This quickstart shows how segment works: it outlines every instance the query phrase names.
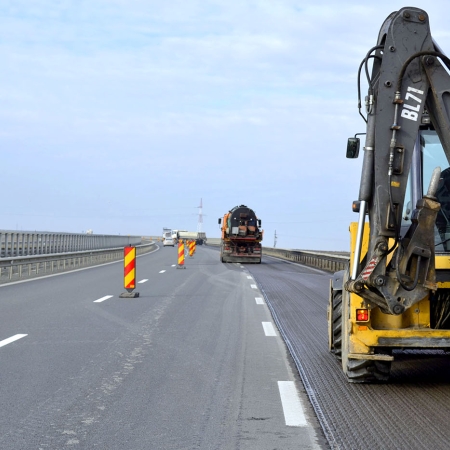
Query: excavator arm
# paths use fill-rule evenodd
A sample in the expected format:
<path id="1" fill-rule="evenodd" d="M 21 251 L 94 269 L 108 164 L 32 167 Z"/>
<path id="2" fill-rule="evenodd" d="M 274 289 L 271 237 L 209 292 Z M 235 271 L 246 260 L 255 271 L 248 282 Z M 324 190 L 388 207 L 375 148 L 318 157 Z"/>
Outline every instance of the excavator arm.
<path id="1" fill-rule="evenodd" d="M 450 60 L 442 53 L 432 37 L 427 12 L 417 8 L 407 7 L 391 14 L 381 28 L 376 46 L 369 51 L 360 68 L 360 73 L 364 68 L 369 86 L 366 101 L 366 137 L 359 196 L 359 222 L 350 278 L 345 287 L 348 291 L 358 294 L 368 303 L 378 306 L 385 313 L 398 315 L 437 289 L 435 267 L 435 224 L 440 205 L 436 198 L 440 177 L 440 167 L 436 168 L 430 180 L 427 194 L 418 200 L 412 215 L 412 223 L 407 231 L 402 230 L 402 214 L 409 174 L 414 153 L 419 151 L 419 131 L 422 127 L 431 125 L 437 132 L 448 160 L 450 161 L 450 77 L 443 65 L 450 68 Z M 365 218 L 368 213 L 370 232 L 367 255 L 361 255 Z M 370 61 L 372 65 L 371 76 L 368 67 Z"/>

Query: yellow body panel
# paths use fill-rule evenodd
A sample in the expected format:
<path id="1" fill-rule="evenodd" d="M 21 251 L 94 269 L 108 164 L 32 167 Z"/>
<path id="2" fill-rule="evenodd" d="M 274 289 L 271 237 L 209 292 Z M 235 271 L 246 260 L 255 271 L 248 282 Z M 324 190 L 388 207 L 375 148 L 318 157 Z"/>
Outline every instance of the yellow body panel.
<path id="1" fill-rule="evenodd" d="M 372 354 L 375 347 L 400 347 L 429 348 L 450 347 L 450 330 L 430 328 L 430 299 L 427 297 L 411 307 L 402 314 L 397 316 L 385 314 L 376 306 L 365 303 L 362 298 L 355 293 L 345 293 L 350 296 L 349 304 L 347 330 L 349 334 L 348 350 L 350 355 Z M 436 272 L 445 269 L 450 269 L 450 255 L 437 255 L 435 259 L 436 267 Z M 356 308 L 369 307 L 370 311 L 370 321 L 364 323 L 356 321 Z M 350 264 L 352 266 L 358 223 L 351 223 L 350 227 L 351 247 L 351 255 Z M 361 254 L 363 258 L 366 253 L 368 246 L 369 227 L 366 222 Z M 450 279 L 438 283 L 438 290 L 444 288 L 450 288 Z M 385 339 L 381 344 L 380 339 Z"/>

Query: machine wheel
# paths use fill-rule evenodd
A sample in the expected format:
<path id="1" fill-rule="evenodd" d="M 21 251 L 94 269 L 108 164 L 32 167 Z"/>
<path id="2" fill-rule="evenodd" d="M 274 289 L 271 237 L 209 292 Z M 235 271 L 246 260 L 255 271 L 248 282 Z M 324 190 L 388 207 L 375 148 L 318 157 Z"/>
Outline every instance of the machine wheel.
<path id="1" fill-rule="evenodd" d="M 335 357 L 339 360 L 343 359 L 342 358 L 342 292 L 339 292 L 334 295 L 333 300 L 333 304 L 332 321 L 333 319 L 332 327 L 333 345 Z"/>
<path id="2" fill-rule="evenodd" d="M 391 361 L 371 360 L 362 360 L 348 359 L 347 364 L 347 376 L 349 381 L 353 383 L 361 383 L 384 382 L 388 381 L 390 375 Z"/>
<path id="3" fill-rule="evenodd" d="M 341 360 L 343 369 L 349 382 L 354 383 L 366 383 L 385 382 L 389 380 L 391 365 L 391 361 L 362 359 L 348 359 L 348 331 L 344 326 L 343 319 L 347 312 L 348 303 L 343 304 L 343 291 L 338 291 L 333 295 L 332 335 L 334 352 L 337 359 Z M 389 353 L 388 349 L 381 349 L 375 349 L 384 354 Z M 347 295 L 344 301 L 348 301 Z"/>

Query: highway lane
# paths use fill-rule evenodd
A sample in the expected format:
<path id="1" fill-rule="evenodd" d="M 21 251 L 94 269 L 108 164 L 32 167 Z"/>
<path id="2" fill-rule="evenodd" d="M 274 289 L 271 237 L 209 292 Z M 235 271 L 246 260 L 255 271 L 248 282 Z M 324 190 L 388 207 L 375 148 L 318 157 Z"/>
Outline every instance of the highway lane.
<path id="1" fill-rule="evenodd" d="M 330 274 L 319 270 L 265 256 L 261 265 L 245 265 L 258 284 L 269 304 L 275 321 L 281 330 L 305 383 L 305 387 L 321 423 L 330 446 L 336 449 L 448 449 L 450 440 L 448 421 L 450 410 L 450 358 L 441 351 L 395 351 L 390 383 L 365 385 L 351 384 L 346 381 L 339 364 L 327 348 L 327 330 L 326 313 Z"/>
<path id="2" fill-rule="evenodd" d="M 121 262 L 0 288 L 0 341 L 19 335 L 24 335 L 0 348 L 2 380 L 0 387 L 0 449 L 59 449 L 63 448 L 146 449 L 268 449 L 327 448 L 311 407 L 302 394 L 303 389 L 282 339 L 273 324 L 270 312 L 249 272 L 235 264 L 221 265 L 215 251 L 199 247 L 194 259 L 186 259 L 186 270 L 176 269 L 177 250 L 169 247 L 137 259 L 137 280 L 148 280 L 138 285 L 139 299 L 121 299 L 123 270 Z M 281 397 L 287 388 L 287 400 Z M 299 403 L 292 402 L 298 393 Z"/>

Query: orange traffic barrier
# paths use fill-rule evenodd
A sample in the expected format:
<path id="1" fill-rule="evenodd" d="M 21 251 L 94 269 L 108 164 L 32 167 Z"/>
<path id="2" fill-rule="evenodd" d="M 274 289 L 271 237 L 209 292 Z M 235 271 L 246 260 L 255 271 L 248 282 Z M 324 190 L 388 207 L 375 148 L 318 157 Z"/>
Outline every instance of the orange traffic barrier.
<path id="1" fill-rule="evenodd" d="M 189 241 L 189 256 L 193 258 L 194 250 L 195 241 L 191 241 L 193 240 Z"/>
<path id="2" fill-rule="evenodd" d="M 180 239 L 178 242 L 178 262 L 177 269 L 183 269 L 185 268 L 184 264 L 185 256 L 185 249 L 183 240 Z"/>

